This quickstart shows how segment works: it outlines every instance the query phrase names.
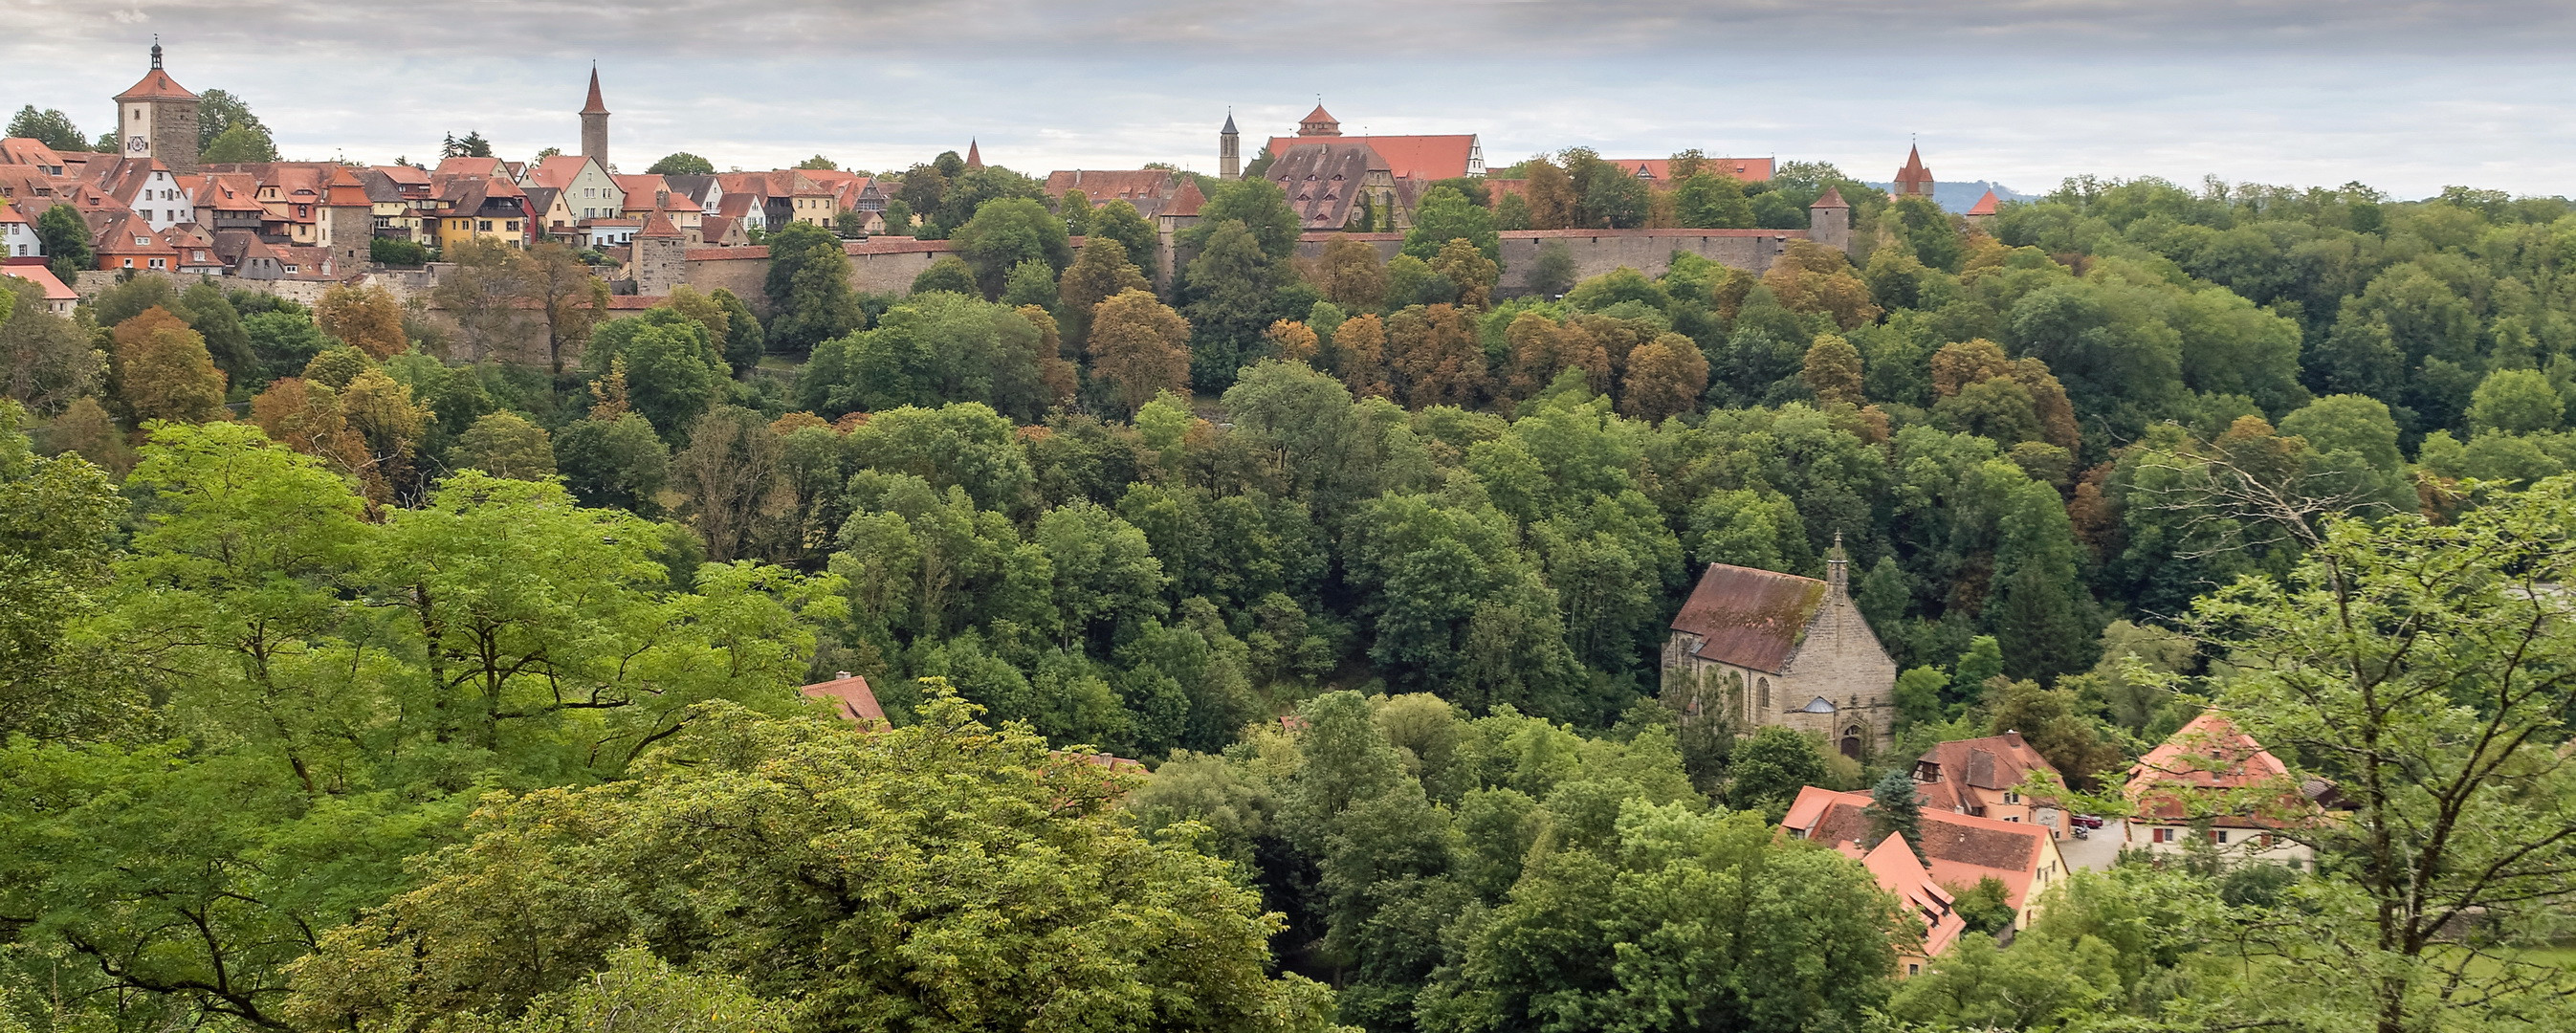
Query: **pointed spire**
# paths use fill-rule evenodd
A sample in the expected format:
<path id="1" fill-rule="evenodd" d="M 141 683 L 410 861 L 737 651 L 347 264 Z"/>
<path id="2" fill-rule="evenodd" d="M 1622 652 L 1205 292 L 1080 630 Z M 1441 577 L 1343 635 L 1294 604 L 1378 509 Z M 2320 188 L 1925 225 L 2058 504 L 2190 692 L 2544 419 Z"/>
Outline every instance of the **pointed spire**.
<path id="1" fill-rule="evenodd" d="M 595 62 L 590 77 L 586 104 L 579 114 L 609 114 L 608 109 L 605 108 Z"/>
<path id="2" fill-rule="evenodd" d="M 980 157 L 979 142 L 970 137 L 970 147 L 965 157 L 964 168 L 971 170 L 984 168 L 984 164 Z"/>
<path id="3" fill-rule="evenodd" d="M 1229 107 L 1226 120 L 1221 131 L 1221 135 L 1239 135 L 1236 125 Z"/>

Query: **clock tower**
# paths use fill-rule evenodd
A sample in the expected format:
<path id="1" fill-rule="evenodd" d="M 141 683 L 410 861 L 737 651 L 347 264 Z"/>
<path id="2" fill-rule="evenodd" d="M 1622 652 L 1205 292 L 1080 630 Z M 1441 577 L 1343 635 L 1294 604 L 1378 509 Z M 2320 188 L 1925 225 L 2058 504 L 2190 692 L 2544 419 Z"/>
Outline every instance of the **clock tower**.
<path id="1" fill-rule="evenodd" d="M 157 39 L 151 49 L 151 66 L 144 79 L 114 98 L 118 107 L 116 135 L 121 142 L 120 154 L 128 159 L 157 159 L 174 172 L 184 174 L 198 171 L 199 96 L 178 85 L 163 68 L 163 51 Z"/>

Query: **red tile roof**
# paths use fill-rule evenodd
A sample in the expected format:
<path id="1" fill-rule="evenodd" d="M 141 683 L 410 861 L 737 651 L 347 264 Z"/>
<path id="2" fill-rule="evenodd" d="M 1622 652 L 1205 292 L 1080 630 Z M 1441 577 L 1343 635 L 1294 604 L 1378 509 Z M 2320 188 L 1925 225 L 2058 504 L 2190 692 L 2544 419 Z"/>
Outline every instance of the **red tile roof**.
<path id="1" fill-rule="evenodd" d="M 863 676 L 844 673 L 833 680 L 803 686 L 799 691 L 808 698 L 825 701 L 831 704 L 833 712 L 844 720 L 864 728 L 887 728 L 885 716 L 867 681 Z"/>
<path id="2" fill-rule="evenodd" d="M 1916 775 L 1935 774 L 1937 781 L 1917 781 L 1917 790 L 1932 808 L 1971 814 L 1978 805 L 1964 789 L 2003 791 L 2019 787 L 2033 772 L 2062 785 L 2059 772 L 2015 731 L 2004 735 L 1942 742 L 1920 756 Z M 1922 765 L 1932 765 L 1928 773 Z"/>
<path id="3" fill-rule="evenodd" d="M 1810 205 L 1810 209 L 1825 208 L 1849 208 L 1850 206 L 1840 195 L 1837 189 L 1829 185 L 1818 199 Z"/>
<path id="4" fill-rule="evenodd" d="M 1080 190 L 1095 205 L 1113 199 L 1162 201 L 1176 189 L 1179 176 L 1170 170 L 1142 169 L 1138 170 L 1059 170 L 1048 174 L 1045 190 L 1052 197 L 1060 198 L 1069 191 Z"/>
<path id="5" fill-rule="evenodd" d="M 609 114 L 608 110 L 604 107 L 596 66 L 591 71 L 586 102 L 579 114 Z"/>
<path id="6" fill-rule="evenodd" d="M 119 101 L 156 99 L 197 100 L 197 95 L 181 87 L 162 69 L 156 66 L 132 87 L 112 98 Z"/>
<path id="7" fill-rule="evenodd" d="M 2174 821 L 2208 818 L 2219 824 L 2237 827 L 2277 827 L 2312 816 L 2333 787 L 2321 781 L 2299 782 L 2277 757 L 2215 710 L 2203 712 L 2146 754 L 2130 770 L 2123 792 L 2141 817 Z"/>
<path id="8" fill-rule="evenodd" d="M 1173 196 L 1165 204 L 1161 214 L 1177 217 L 1196 217 L 1206 200 L 1197 187 L 1195 179 L 1185 177 Z"/>
<path id="9" fill-rule="evenodd" d="M 524 185 L 560 189 L 568 187 L 574 179 L 592 160 L 585 155 L 554 155 L 539 160 L 526 171 Z"/>
<path id="10" fill-rule="evenodd" d="M 1989 875 L 2005 884 L 2008 904 L 2020 910 L 2042 863 L 2049 857 L 2050 831 L 2044 827 L 1926 809 L 1921 813 L 1919 845 L 1934 877 L 1944 885 L 1970 888 Z M 1804 787 L 1782 825 L 1807 839 L 1832 846 L 1873 839 L 1866 810 L 1874 802 L 1868 793 L 1837 793 L 1812 786 Z"/>
<path id="11" fill-rule="evenodd" d="M 16 264 L 0 265 L 0 275 L 14 276 L 29 281 L 42 289 L 45 299 L 49 301 L 76 301 L 79 295 L 65 284 L 44 264 Z"/>
<path id="12" fill-rule="evenodd" d="M 1748 669 L 1779 673 L 1796 648 L 1807 625 L 1825 600 L 1827 585 L 1821 580 L 1747 567 L 1711 563 L 1673 621 L 1671 627 L 1703 638 L 1695 656 Z"/>
<path id="13" fill-rule="evenodd" d="M 1882 889 L 1898 899 L 1908 915 L 1924 924 L 1921 958 L 1942 956 L 1965 931 L 1965 919 L 1955 909 L 1955 898 L 1937 882 L 1935 876 L 1900 835 L 1892 833 L 1860 858 Z M 1858 851 L 1855 844 L 1847 853 Z"/>
<path id="14" fill-rule="evenodd" d="M 970 139 L 970 146 L 964 160 L 964 168 L 970 170 L 980 169 L 985 166 L 980 156 L 979 146 L 977 141 Z"/>
<path id="15" fill-rule="evenodd" d="M 1929 197 L 1932 193 L 1934 181 L 1932 173 L 1923 164 L 1919 154 L 1919 147 L 1910 147 L 1908 159 L 1903 167 L 1897 172 L 1893 185 L 1897 194 L 1918 194 Z"/>
<path id="16" fill-rule="evenodd" d="M 1997 214 L 1999 203 L 1994 191 L 1989 188 L 1965 214 L 1971 216 L 1988 216 Z"/>
<path id="17" fill-rule="evenodd" d="M 685 236 L 661 211 L 656 210 L 643 222 L 641 231 L 636 235 L 640 238 L 681 238 Z"/>
<path id="18" fill-rule="evenodd" d="M 63 157 L 37 139 L 11 136 L 10 138 L 0 138 L 0 164 L 30 165 L 49 167 L 61 167 L 64 163 Z"/>
<path id="19" fill-rule="evenodd" d="M 1470 160 L 1475 150 L 1476 137 L 1471 134 L 1453 135 L 1371 136 L 1314 136 L 1272 137 L 1266 146 L 1274 158 L 1285 154 L 1290 147 L 1311 143 L 1335 144 L 1350 143 L 1364 144 L 1375 150 L 1396 178 L 1431 180 L 1468 176 Z"/>

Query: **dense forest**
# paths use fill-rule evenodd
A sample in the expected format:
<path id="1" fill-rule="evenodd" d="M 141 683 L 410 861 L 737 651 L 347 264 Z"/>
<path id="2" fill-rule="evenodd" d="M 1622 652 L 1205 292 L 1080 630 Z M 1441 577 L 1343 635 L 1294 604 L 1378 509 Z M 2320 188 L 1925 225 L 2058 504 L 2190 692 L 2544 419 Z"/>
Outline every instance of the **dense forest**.
<path id="1" fill-rule="evenodd" d="M 1159 295 L 1152 228 L 1135 212 L 943 157 L 904 176 L 904 212 L 956 246 L 900 298 L 853 293 L 839 240 L 816 226 L 776 230 L 764 297 L 688 291 L 624 319 L 560 249 L 464 249 L 431 309 L 345 286 L 310 307 L 217 284 L 133 278 L 60 318 L 17 287 L 0 332 L 0 1030 L 1223 1030 L 2528 1029 L 2566 1028 L 2576 812 L 2567 734 L 2576 643 L 2561 616 L 2576 468 L 2576 206 L 2467 189 L 2406 203 L 2368 191 L 2078 180 L 1979 226 L 1806 164 L 1750 188 L 1701 172 L 1660 196 L 1575 152 L 1522 164 L 1527 195 L 1434 187 L 1398 256 L 1343 238 L 1306 257 L 1278 188 L 1256 177 L 1215 188 Z M 2088 792 L 2209 705 L 2354 801 L 2314 871 L 2145 863 L 2079 875 L 2005 948 L 2009 909 L 1916 979 L 1890 977 L 1908 927 L 1858 863 L 1771 831 L 1800 785 L 1868 788 L 1934 743 L 2015 728 Z M 1839 542 L 1859 605 L 1900 666 L 1897 747 L 1853 761 L 1791 732 L 1681 723 L 1656 694 L 1668 621 L 1705 563 L 1821 575 Z M 1783 226 L 1828 186 L 1854 204 L 1853 255 L 1800 242 L 1759 275 L 1693 257 L 1573 282 L 1563 253 L 1541 253 L 1537 294 L 1501 297 L 1496 230 L 1554 220 Z M 843 729 L 793 690 L 843 670 L 869 677 L 894 730 Z"/>

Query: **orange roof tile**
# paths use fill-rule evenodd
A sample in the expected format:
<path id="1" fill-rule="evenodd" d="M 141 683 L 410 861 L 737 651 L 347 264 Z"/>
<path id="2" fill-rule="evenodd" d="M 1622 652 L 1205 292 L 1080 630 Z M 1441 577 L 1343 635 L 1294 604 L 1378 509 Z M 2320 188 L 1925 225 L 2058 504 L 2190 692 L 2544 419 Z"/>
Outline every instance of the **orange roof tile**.
<path id="1" fill-rule="evenodd" d="M 604 105 L 595 64 L 591 71 L 586 102 L 579 114 L 609 114 Z"/>
<path id="2" fill-rule="evenodd" d="M 49 301 L 77 301 L 78 293 L 67 286 L 44 264 L 16 264 L 0 265 L 0 275 L 14 276 L 29 281 L 42 289 L 44 298 Z"/>
<path id="3" fill-rule="evenodd" d="M 1980 198 L 1965 214 L 1971 216 L 1988 216 L 1998 214 L 1999 202 L 1993 190 L 1987 189 Z"/>
<path id="4" fill-rule="evenodd" d="M 112 98 L 119 101 L 134 100 L 188 100 L 197 99 L 197 95 L 181 87 L 163 70 L 156 66 L 132 87 Z"/>
<path id="5" fill-rule="evenodd" d="M 799 690 L 806 697 L 830 703 L 836 716 L 862 727 L 886 727 L 887 723 L 881 708 L 864 676 L 843 672 L 841 676 L 829 681 L 804 686 Z"/>
<path id="6" fill-rule="evenodd" d="M 685 235 L 659 210 L 654 210 L 644 222 L 637 236 L 641 238 L 680 238 Z"/>
<path id="7" fill-rule="evenodd" d="M 1772 178 L 1775 158 L 1736 158 L 1710 157 L 1703 159 L 1703 170 L 1745 182 L 1763 182 Z M 1610 162 L 1632 176 L 1642 170 L 1648 174 L 1644 177 L 1660 183 L 1669 183 L 1671 179 L 1670 169 L 1672 158 L 1655 159 L 1617 159 Z"/>
<path id="8" fill-rule="evenodd" d="M 1164 207 L 1162 214 L 1178 217 L 1196 217 L 1206 200 L 1197 187 L 1195 179 L 1185 177 L 1181 185 Z"/>
<path id="9" fill-rule="evenodd" d="M 1379 136 L 1314 136 L 1272 137 L 1265 146 L 1274 157 L 1284 155 L 1288 148 L 1301 144 L 1314 143 L 1334 144 L 1353 143 L 1364 144 L 1376 151 L 1392 174 L 1398 178 L 1433 180 L 1461 177 L 1469 174 L 1469 164 L 1476 148 L 1476 137 L 1471 134 L 1447 135 Z"/>
<path id="10" fill-rule="evenodd" d="M 1851 206 L 1843 199 L 1835 187 L 1828 185 L 1822 195 L 1808 207 L 1812 209 L 1823 208 L 1840 208 L 1847 209 Z"/>

